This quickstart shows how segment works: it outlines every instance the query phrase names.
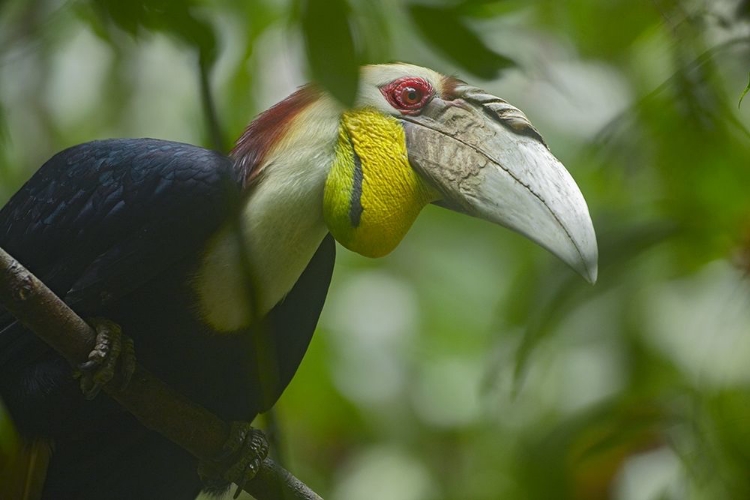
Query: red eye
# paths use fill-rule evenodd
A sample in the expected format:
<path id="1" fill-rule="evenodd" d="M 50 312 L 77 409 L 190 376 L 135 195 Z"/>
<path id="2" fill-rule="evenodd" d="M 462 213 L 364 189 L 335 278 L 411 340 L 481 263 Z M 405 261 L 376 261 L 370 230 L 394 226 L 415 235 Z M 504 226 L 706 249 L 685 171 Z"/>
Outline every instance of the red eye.
<path id="1" fill-rule="evenodd" d="M 394 81 L 380 89 L 384 96 L 392 106 L 398 109 L 405 114 L 416 114 L 433 96 L 434 92 L 432 86 L 425 80 L 421 78 L 409 77 L 405 77 Z"/>

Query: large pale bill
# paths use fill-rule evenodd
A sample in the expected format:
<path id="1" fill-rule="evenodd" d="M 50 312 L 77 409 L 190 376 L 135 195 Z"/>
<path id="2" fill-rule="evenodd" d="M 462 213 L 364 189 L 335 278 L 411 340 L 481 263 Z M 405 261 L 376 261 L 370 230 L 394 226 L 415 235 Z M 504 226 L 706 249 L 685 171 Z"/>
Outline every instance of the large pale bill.
<path id="1" fill-rule="evenodd" d="M 521 111 L 501 99 L 468 85 L 456 90 L 463 96 L 449 102 L 435 97 L 420 116 L 408 116 L 403 118 L 410 164 L 440 191 L 445 198 L 438 204 L 507 227 L 522 234 L 547 249 L 569 265 L 591 283 L 596 282 L 598 253 L 594 229 L 585 200 L 576 183 L 561 163 L 549 150 L 540 135 Z"/>

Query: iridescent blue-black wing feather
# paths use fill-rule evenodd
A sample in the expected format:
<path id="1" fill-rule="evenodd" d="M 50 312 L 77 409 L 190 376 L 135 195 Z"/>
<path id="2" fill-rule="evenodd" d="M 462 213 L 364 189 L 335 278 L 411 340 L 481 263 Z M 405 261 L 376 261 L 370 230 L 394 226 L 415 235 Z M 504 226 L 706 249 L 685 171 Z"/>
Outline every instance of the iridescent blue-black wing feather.
<path id="1" fill-rule="evenodd" d="M 230 160 L 221 154 L 185 144 L 149 139 L 122 139 L 90 142 L 70 148 L 54 156 L 40 168 L 0 211 L 0 245 L 29 269 L 57 294 L 82 314 L 94 314 L 103 305 L 136 289 L 170 264 L 196 249 L 228 216 L 239 192 Z M 27 355 L 33 361 L 43 347 L 40 342 L 13 325 L 13 318 L 6 313 L 0 319 L 0 367 L 25 365 Z"/>
<path id="2" fill-rule="evenodd" d="M 149 139 L 124 139 L 92 142 L 73 147 L 52 157 L 21 189 L 0 212 L 0 243 L 62 297 L 72 289 L 83 299 L 86 287 L 97 283 L 97 276 L 109 276 L 106 263 L 141 255 L 139 263 L 161 264 L 175 260 L 207 238 L 227 217 L 232 204 L 237 202 L 239 190 L 230 159 L 216 152 L 185 144 Z M 131 269 L 139 272 L 127 287 L 136 286 L 154 270 L 148 267 Z M 109 290 L 116 295 L 127 291 Z"/>

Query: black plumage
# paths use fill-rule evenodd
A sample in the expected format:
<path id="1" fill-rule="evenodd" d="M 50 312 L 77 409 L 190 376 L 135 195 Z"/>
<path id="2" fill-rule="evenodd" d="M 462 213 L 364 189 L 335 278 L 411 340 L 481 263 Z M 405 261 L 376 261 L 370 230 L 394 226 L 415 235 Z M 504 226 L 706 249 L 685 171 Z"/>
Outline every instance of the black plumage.
<path id="1" fill-rule="evenodd" d="M 227 420 L 249 420 L 274 404 L 298 367 L 317 322 L 330 281 L 336 248 L 328 235 L 290 293 L 260 323 L 245 331 L 217 334 L 198 317 L 195 293 L 190 285 L 209 238 L 226 224 L 237 224 L 244 196 L 233 161 L 224 155 L 190 145 L 147 139 L 98 141 L 76 146 L 51 157 L 0 212 L 0 245 L 34 273 L 83 317 L 102 316 L 119 323 L 135 342 L 137 360 L 183 394 Z M 55 442 L 45 487 L 46 498 L 192 498 L 201 488 L 193 457 L 138 422 L 103 393 L 93 401 L 85 401 L 66 361 L 18 324 L 5 310 L 0 310 L 0 394 L 20 432 L 28 439 L 43 437 Z"/>

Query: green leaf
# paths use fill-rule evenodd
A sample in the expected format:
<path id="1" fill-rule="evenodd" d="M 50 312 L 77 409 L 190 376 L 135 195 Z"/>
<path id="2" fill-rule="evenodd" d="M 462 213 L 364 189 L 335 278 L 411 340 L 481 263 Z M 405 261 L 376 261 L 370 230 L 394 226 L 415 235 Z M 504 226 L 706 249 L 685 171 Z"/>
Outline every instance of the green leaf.
<path id="1" fill-rule="evenodd" d="M 488 80 L 497 78 L 502 70 L 516 66 L 514 61 L 489 49 L 484 43 L 463 21 L 456 7 L 449 7 L 443 8 L 417 4 L 410 4 L 408 10 L 411 18 L 425 38 L 440 52 L 449 59 L 476 76 Z"/>
<path id="2" fill-rule="evenodd" d="M 352 30 L 351 10 L 346 0 L 303 0 L 301 11 L 301 24 L 308 60 L 313 78 L 345 106 L 353 105 L 358 87 L 359 71 L 359 58 L 355 45 Z"/>
<path id="3" fill-rule="evenodd" d="M 747 93 L 750 91 L 750 78 L 746 87 L 742 93 L 741 93 L 738 104 L 738 108 L 741 107 L 742 102 Z"/>

